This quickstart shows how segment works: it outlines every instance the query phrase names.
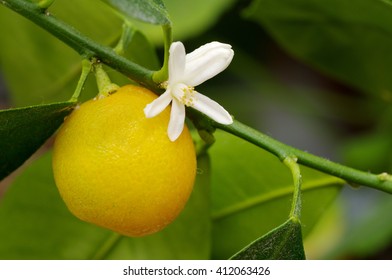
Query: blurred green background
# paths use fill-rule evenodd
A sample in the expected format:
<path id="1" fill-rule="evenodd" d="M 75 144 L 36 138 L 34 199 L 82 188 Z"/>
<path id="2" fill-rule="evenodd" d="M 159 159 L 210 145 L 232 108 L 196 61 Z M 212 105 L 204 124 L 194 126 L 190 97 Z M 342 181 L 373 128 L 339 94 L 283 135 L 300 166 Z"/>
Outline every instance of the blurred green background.
<path id="1" fill-rule="evenodd" d="M 386 0 L 246 0 L 192 1 L 166 0 L 165 4 L 173 22 L 174 39 L 183 41 L 188 52 L 205 43 L 215 40 L 231 44 L 235 52 L 234 60 L 226 71 L 196 89 L 217 101 L 239 120 L 283 142 L 315 154 L 367 171 L 376 173 L 391 172 L 392 94 L 392 1 Z M 50 168 L 50 142 L 23 167 L 0 183 L 0 259 L 13 259 L 154 258 L 185 259 L 227 258 L 256 238 L 279 225 L 287 218 L 290 206 L 290 194 L 273 196 L 277 190 L 286 190 L 291 184 L 290 172 L 269 154 L 224 133 L 217 132 L 217 143 L 211 148 L 210 157 L 200 159 L 198 180 L 191 200 L 183 214 L 172 226 L 157 235 L 139 239 L 117 237 L 109 232 L 81 222 L 70 215 L 61 200 L 54 185 Z M 303 228 L 306 254 L 311 259 L 392 259 L 392 196 L 362 187 L 345 187 L 341 190 L 330 177 L 304 168 L 304 186 L 312 186 L 304 192 Z M 71 49 L 14 12 L 0 5 L 0 108 L 20 107 L 67 100 L 71 96 L 80 73 L 80 57 Z M 56 0 L 50 10 L 53 15 L 67 22 L 102 44 L 114 46 L 121 33 L 122 20 L 100 1 Z M 130 59 L 156 70 L 163 53 L 160 27 L 134 22 L 139 32 L 127 55 Z M 97 92 L 94 80 L 91 76 L 83 93 L 83 100 L 93 97 Z M 130 81 L 109 68 L 108 74 L 120 85 Z M 247 208 L 240 206 L 254 200 L 255 204 Z M 262 200 L 270 194 L 274 199 Z"/>

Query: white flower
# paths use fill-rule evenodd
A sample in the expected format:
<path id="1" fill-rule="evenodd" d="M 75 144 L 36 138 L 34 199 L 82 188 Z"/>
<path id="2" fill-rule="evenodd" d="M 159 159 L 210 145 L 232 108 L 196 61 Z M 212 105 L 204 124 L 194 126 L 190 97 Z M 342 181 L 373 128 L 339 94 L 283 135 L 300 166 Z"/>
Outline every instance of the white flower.
<path id="1" fill-rule="evenodd" d="M 147 118 L 151 118 L 161 113 L 171 102 L 171 112 L 168 130 L 168 136 L 171 141 L 175 141 L 181 134 L 183 130 L 185 118 L 185 106 L 190 106 L 203 113 L 215 121 L 222 124 L 231 124 L 233 121 L 231 116 L 221 105 L 196 91 L 194 87 L 213 77 L 227 68 L 233 57 L 234 53 L 230 45 L 217 42 L 211 42 L 200 47 L 191 53 L 186 54 L 184 46 L 181 42 L 175 42 L 170 45 L 169 68 L 169 80 L 163 84 L 166 90 L 163 94 L 144 108 L 144 112 Z"/>

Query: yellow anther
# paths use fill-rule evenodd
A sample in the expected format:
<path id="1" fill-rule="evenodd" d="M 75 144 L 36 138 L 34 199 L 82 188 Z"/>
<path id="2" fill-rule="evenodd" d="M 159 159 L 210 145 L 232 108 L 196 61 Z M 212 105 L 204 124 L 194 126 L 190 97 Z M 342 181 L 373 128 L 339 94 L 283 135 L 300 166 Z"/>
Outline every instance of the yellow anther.
<path id="1" fill-rule="evenodd" d="M 186 86 L 188 87 L 183 87 L 182 90 L 183 94 L 180 98 L 181 103 L 182 103 L 187 106 L 193 106 L 195 99 L 195 92 L 193 87 Z"/>

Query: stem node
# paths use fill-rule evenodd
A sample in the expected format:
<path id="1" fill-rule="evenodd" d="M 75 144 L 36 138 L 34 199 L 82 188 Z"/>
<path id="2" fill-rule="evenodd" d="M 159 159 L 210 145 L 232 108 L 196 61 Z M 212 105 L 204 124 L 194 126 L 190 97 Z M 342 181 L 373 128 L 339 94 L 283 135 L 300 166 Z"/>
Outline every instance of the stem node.
<path id="1" fill-rule="evenodd" d="M 383 182 L 388 181 L 392 181 L 392 175 L 389 174 L 385 172 L 382 173 L 378 175 L 377 176 L 379 180 Z"/>
<path id="2" fill-rule="evenodd" d="M 94 71 L 96 78 L 99 94 L 98 93 L 98 98 L 100 98 L 108 96 L 112 94 L 118 90 L 119 86 L 111 82 L 111 81 L 105 70 L 104 71 L 103 66 L 97 59 L 94 65 Z"/>

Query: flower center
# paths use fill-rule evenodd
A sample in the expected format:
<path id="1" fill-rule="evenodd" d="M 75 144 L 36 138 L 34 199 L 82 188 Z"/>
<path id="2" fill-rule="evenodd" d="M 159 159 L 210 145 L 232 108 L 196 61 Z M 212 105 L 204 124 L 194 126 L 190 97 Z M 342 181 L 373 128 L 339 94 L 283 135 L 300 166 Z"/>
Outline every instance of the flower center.
<path id="1" fill-rule="evenodd" d="M 193 87 L 185 85 L 186 84 L 178 83 L 180 84 L 176 84 L 172 93 L 175 98 L 183 104 L 187 106 L 193 106 L 195 101 L 196 96 L 196 92 Z"/>

